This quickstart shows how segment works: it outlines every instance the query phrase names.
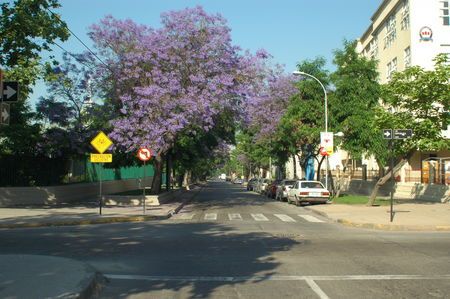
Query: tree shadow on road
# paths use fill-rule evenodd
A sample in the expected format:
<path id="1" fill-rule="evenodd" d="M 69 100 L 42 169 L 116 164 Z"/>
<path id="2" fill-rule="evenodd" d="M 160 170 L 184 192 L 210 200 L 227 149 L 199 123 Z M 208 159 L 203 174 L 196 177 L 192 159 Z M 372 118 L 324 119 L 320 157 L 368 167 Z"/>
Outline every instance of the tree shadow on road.
<path id="1" fill-rule="evenodd" d="M 125 298 L 132 295 L 148 295 L 155 298 L 207 298 L 221 288 L 245 283 L 256 284 L 277 273 L 281 263 L 274 258 L 274 254 L 289 250 L 305 242 L 300 237 L 283 235 L 274 235 L 264 232 L 247 232 L 237 231 L 227 225 L 214 223 L 194 223 L 146 222 L 108 225 L 61 227 L 54 229 L 21 229 L 1 232 L 3 239 L 0 253 L 35 254 L 57 256 L 76 259 L 91 264 L 103 274 L 126 275 L 138 275 L 142 277 L 151 277 L 150 280 L 133 279 L 129 280 L 111 279 L 101 296 L 107 298 Z M 233 277 L 239 280 L 228 279 Z"/>

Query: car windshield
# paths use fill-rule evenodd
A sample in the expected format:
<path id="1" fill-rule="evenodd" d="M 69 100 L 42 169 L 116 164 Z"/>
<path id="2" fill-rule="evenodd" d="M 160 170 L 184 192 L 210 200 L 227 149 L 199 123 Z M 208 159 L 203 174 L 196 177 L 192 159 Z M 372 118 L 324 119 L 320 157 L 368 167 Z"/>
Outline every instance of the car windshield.
<path id="1" fill-rule="evenodd" d="M 319 182 L 302 182 L 301 184 L 301 188 L 323 188 L 322 184 Z"/>

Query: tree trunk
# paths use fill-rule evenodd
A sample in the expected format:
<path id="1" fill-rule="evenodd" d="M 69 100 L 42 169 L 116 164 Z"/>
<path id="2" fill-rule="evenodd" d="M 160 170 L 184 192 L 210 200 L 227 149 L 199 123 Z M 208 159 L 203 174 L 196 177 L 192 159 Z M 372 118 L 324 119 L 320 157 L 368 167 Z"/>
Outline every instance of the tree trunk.
<path id="1" fill-rule="evenodd" d="M 349 155 L 347 153 L 347 155 L 343 172 L 339 179 L 339 187 L 335 195 L 335 196 L 337 199 L 340 195 L 344 181 L 344 177 L 346 173 L 346 169 L 348 168 L 349 159 Z M 350 176 L 351 178 L 351 173 Z"/>
<path id="2" fill-rule="evenodd" d="M 183 179 L 183 187 L 187 188 L 186 189 L 186 190 L 190 190 L 189 185 L 189 171 L 185 171 Z"/>
<path id="3" fill-rule="evenodd" d="M 320 175 L 321 170 L 321 166 L 325 158 L 325 156 L 321 156 L 323 157 L 319 160 L 321 161 L 318 161 L 318 165 L 316 177 L 317 181 L 320 181 L 321 177 L 321 173 Z"/>
<path id="4" fill-rule="evenodd" d="M 154 160 L 153 162 L 154 168 L 154 174 L 152 182 L 151 191 L 152 194 L 159 194 L 161 190 L 161 183 L 163 163 L 163 159 L 161 155 L 157 155 Z"/>
<path id="5" fill-rule="evenodd" d="M 166 191 L 169 191 L 171 188 L 171 176 L 172 160 L 172 156 L 170 150 L 166 155 Z"/>
<path id="6" fill-rule="evenodd" d="M 297 179 L 298 178 L 297 173 L 296 160 L 295 153 L 293 156 L 292 154 L 293 162 L 294 178 L 295 179 Z"/>
<path id="7" fill-rule="evenodd" d="M 367 206 L 373 206 L 380 187 L 386 183 L 391 177 L 392 173 L 394 173 L 394 174 L 398 171 L 408 162 L 408 158 L 403 158 L 398 164 L 385 175 L 381 178 L 378 181 L 375 186 L 367 203 Z"/>

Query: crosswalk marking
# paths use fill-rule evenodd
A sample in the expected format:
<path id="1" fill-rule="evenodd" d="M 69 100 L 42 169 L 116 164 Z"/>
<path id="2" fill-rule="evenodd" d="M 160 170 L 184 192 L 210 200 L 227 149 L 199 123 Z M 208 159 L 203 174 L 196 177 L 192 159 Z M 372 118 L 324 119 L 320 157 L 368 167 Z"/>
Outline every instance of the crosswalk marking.
<path id="1" fill-rule="evenodd" d="M 323 221 L 313 216 L 309 215 L 297 215 L 300 217 L 308 221 L 309 222 L 321 223 L 325 221 Z"/>
<path id="2" fill-rule="evenodd" d="M 236 213 L 232 214 L 234 213 L 230 214 L 228 214 L 229 218 L 229 220 L 242 220 L 242 218 L 240 214 Z"/>
<path id="3" fill-rule="evenodd" d="M 275 216 L 281 220 L 285 222 L 295 222 L 297 221 L 292 218 L 284 214 L 274 214 L 274 216 Z"/>
<path id="4" fill-rule="evenodd" d="M 175 217 L 176 219 L 185 220 L 192 220 L 195 215 L 194 213 L 178 213 L 180 214 L 176 214 Z"/>
<path id="5" fill-rule="evenodd" d="M 254 220 L 259 221 L 269 221 L 269 219 L 262 214 L 251 214 L 251 216 L 252 216 Z"/>
<path id="6" fill-rule="evenodd" d="M 204 217 L 205 220 L 217 220 L 217 213 L 206 213 Z"/>

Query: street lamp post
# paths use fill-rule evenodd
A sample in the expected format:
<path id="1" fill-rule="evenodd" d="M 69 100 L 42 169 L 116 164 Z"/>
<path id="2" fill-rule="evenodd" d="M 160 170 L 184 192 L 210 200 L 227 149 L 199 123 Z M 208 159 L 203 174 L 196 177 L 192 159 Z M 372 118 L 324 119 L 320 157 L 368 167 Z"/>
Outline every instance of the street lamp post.
<path id="1" fill-rule="evenodd" d="M 328 132 L 328 117 L 327 98 L 327 93 L 325 88 L 321 81 L 314 76 L 310 74 L 300 71 L 294 71 L 292 74 L 296 76 L 307 76 L 315 80 L 319 83 L 323 90 L 324 94 L 324 100 L 325 120 L 325 132 Z M 325 184 L 327 190 L 328 188 L 328 154 L 326 157 L 326 167 Z"/>

